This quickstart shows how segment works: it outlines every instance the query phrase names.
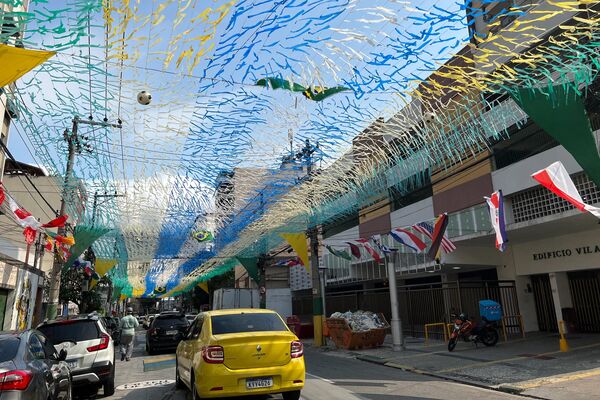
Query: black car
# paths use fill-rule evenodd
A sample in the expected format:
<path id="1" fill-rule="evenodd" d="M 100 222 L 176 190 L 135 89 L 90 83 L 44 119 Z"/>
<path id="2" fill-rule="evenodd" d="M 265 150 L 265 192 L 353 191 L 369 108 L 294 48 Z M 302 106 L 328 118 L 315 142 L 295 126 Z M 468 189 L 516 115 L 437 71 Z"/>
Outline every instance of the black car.
<path id="1" fill-rule="evenodd" d="M 57 352 L 49 339 L 40 332 L 35 330 L 29 330 L 22 332 L 0 332 L 0 399 L 5 400 L 71 400 L 71 374 L 68 366 L 64 361 L 68 355 L 66 351 Z"/>
<path id="2" fill-rule="evenodd" d="M 189 324 L 184 314 L 168 312 L 170 313 L 161 313 L 154 318 L 146 334 L 146 351 L 150 354 L 160 351 L 175 351 L 180 341 L 184 338 L 189 326 Z"/>

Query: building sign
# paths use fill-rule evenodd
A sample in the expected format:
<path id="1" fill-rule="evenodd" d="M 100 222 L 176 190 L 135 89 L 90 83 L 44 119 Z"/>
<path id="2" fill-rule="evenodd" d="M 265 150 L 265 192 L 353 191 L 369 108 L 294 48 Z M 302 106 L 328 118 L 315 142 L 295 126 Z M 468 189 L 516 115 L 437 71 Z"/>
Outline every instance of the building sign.
<path id="1" fill-rule="evenodd" d="M 575 256 L 592 254 L 596 253 L 600 253 L 600 245 L 593 245 L 591 246 L 586 246 L 571 248 L 560 249 L 556 250 L 537 253 L 534 253 L 532 256 L 534 261 L 540 261 Z"/>

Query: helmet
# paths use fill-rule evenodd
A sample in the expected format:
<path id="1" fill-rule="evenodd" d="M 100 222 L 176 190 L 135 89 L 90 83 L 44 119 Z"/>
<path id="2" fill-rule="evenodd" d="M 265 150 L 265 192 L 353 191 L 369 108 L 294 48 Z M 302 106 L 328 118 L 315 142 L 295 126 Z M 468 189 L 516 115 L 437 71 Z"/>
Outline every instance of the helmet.
<path id="1" fill-rule="evenodd" d="M 128 312 L 126 313 L 133 313 L 133 308 L 131 307 L 127 307 L 126 311 Z"/>

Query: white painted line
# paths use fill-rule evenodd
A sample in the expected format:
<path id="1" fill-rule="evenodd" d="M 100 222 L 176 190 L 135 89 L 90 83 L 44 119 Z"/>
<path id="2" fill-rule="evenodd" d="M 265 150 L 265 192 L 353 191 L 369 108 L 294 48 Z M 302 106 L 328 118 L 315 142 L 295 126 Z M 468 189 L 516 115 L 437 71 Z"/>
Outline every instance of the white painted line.
<path id="1" fill-rule="evenodd" d="M 306 375 L 320 380 L 330 384 L 335 384 L 335 382 L 331 380 L 314 375 L 307 372 L 306 371 Z"/>

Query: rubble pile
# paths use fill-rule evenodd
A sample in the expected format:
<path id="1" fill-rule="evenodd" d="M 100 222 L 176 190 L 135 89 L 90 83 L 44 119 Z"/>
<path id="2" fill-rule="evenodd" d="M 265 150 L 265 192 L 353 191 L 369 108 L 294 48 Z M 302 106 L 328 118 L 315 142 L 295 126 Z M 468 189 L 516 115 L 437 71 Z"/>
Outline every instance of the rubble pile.
<path id="1" fill-rule="evenodd" d="M 354 312 L 349 311 L 344 313 L 337 312 L 332 314 L 330 318 L 338 318 L 345 319 L 348 323 L 353 332 L 363 332 L 379 328 L 385 328 L 386 326 L 385 322 L 382 321 L 377 314 L 369 311 L 362 311 L 360 310 L 353 313 Z"/>

